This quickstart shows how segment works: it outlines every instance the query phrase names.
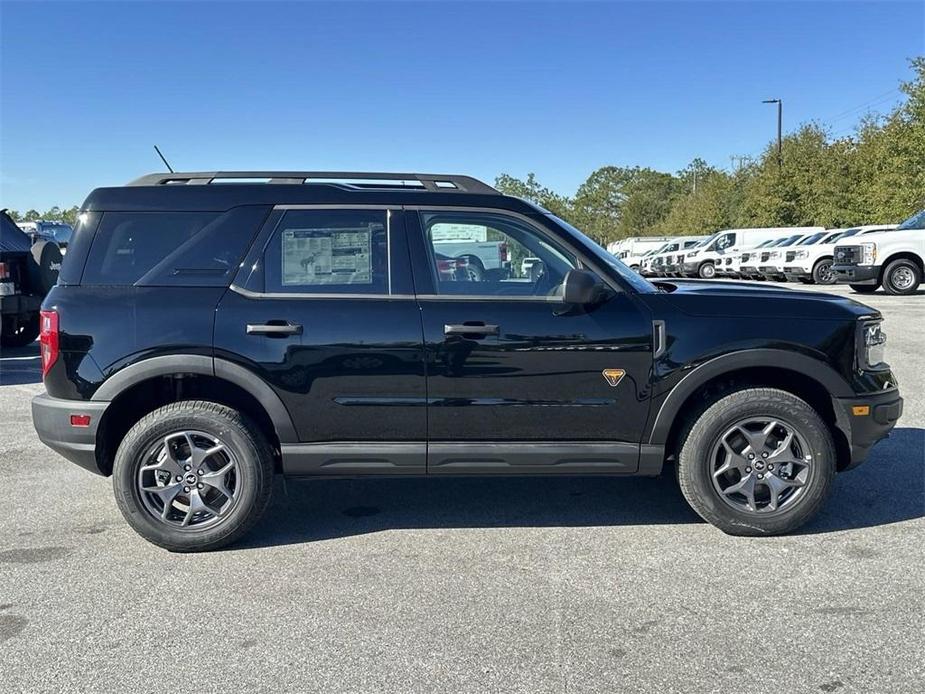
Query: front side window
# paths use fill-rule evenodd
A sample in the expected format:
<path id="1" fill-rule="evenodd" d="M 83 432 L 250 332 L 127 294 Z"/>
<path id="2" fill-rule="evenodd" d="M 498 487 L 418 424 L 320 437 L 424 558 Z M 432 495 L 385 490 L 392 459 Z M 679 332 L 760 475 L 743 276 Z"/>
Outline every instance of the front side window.
<path id="1" fill-rule="evenodd" d="M 422 222 L 438 294 L 493 296 L 550 296 L 559 291 L 568 271 L 579 266 L 576 258 L 526 222 L 502 214 L 446 211 L 422 213 Z"/>
<path id="2" fill-rule="evenodd" d="M 316 210 L 289 210 L 282 218 L 264 252 L 264 265 L 266 291 L 273 293 L 346 294 L 385 294 L 389 292 L 389 219 L 387 210 Z"/>
<path id="3" fill-rule="evenodd" d="M 732 246 L 735 242 L 735 233 L 727 233 L 717 238 L 715 245 L 715 249 L 719 251 L 725 250 L 727 248 Z"/>

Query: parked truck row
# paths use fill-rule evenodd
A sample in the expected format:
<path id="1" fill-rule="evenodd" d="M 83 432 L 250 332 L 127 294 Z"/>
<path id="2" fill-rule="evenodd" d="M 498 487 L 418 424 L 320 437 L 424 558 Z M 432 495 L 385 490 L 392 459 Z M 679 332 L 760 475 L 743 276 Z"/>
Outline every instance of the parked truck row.
<path id="1" fill-rule="evenodd" d="M 651 239 L 651 248 L 640 256 L 635 264 L 641 274 L 648 277 L 695 277 L 710 279 L 719 277 L 754 280 L 792 281 L 810 284 L 848 283 L 856 292 L 869 293 L 881 286 L 890 294 L 911 294 L 916 292 L 925 275 L 925 210 L 898 224 L 882 224 L 833 229 L 818 227 L 799 227 L 726 229 L 709 236 Z M 620 254 L 639 247 L 640 239 L 633 239 L 624 244 L 612 244 Z"/>

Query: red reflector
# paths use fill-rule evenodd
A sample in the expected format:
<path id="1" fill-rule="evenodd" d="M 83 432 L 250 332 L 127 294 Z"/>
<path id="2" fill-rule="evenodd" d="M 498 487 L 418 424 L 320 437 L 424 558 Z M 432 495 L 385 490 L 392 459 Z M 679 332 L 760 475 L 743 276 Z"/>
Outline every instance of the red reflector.
<path id="1" fill-rule="evenodd" d="M 9 271 L 7 263 L 3 262 L 0 262 L 0 280 L 9 278 Z"/>
<path id="2" fill-rule="evenodd" d="M 76 427 L 89 427 L 91 420 L 91 416 L 87 414 L 71 414 L 70 417 L 70 422 L 71 426 Z"/>

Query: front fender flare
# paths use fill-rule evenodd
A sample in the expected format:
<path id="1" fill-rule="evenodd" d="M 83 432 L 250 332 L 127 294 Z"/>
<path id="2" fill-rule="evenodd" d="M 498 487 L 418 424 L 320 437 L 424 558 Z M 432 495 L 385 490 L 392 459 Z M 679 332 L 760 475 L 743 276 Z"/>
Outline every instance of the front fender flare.
<path id="1" fill-rule="evenodd" d="M 822 386 L 834 397 L 852 397 L 854 393 L 847 381 L 835 369 L 818 359 L 796 352 L 778 349 L 748 349 L 718 356 L 690 370 L 670 392 L 664 400 L 655 416 L 648 439 L 649 444 L 666 445 L 671 427 L 687 399 L 705 383 L 721 375 L 748 368 L 767 367 L 782 369 L 798 373 Z"/>

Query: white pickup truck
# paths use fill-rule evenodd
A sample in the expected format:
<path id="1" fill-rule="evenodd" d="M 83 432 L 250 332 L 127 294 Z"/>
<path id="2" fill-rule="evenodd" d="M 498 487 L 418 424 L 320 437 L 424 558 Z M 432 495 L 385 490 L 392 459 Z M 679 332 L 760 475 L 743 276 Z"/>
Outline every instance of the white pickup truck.
<path id="1" fill-rule="evenodd" d="M 866 234 L 863 239 L 850 238 L 836 243 L 834 250 L 834 263 L 832 267 L 837 282 L 849 284 L 852 289 L 860 293 L 872 293 L 881 285 L 887 293 L 897 295 L 908 295 L 916 292 L 925 275 L 925 210 L 922 210 L 899 225 L 895 230 Z"/>
<path id="2" fill-rule="evenodd" d="M 777 271 L 791 281 L 797 280 L 809 284 L 833 284 L 836 280 L 835 274 L 832 270 L 834 250 L 837 242 L 845 242 L 850 237 L 857 237 L 875 232 L 896 229 L 895 225 L 868 225 L 843 229 L 830 230 L 820 239 L 811 243 L 801 243 L 797 247 L 788 249 L 777 264 Z"/>
<path id="3" fill-rule="evenodd" d="M 482 273 L 489 270 L 509 269 L 511 260 L 509 245 L 503 241 L 451 240 L 453 241 L 434 241 L 433 247 L 436 252 L 452 258 L 467 259 L 469 271 L 473 276 L 473 281 L 481 281 Z"/>

